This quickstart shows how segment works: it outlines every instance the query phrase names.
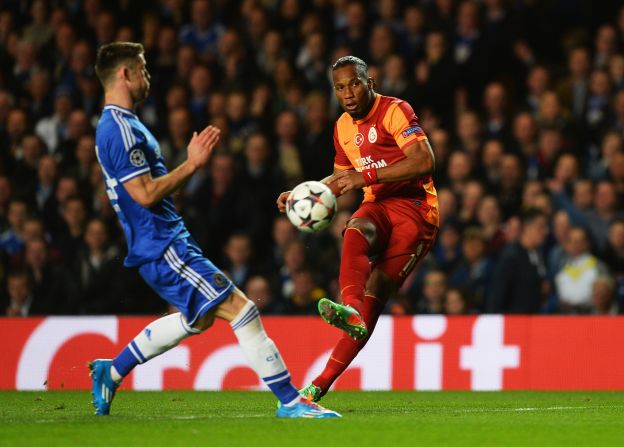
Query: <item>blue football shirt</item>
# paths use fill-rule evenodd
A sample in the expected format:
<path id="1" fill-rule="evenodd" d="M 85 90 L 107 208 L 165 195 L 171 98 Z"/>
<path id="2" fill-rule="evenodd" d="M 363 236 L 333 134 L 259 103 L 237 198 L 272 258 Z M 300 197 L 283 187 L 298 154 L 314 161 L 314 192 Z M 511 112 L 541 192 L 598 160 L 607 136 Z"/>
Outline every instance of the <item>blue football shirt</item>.
<path id="1" fill-rule="evenodd" d="M 168 197 L 149 208 L 145 208 L 132 199 L 122 184 L 130 180 L 148 173 L 155 179 L 168 173 L 157 141 L 151 133 L 131 110 L 115 105 L 105 105 L 96 130 L 96 154 L 104 175 L 107 193 L 112 205 L 118 216 L 127 240 L 128 252 L 124 264 L 129 267 L 138 266 L 150 261 L 159 260 L 172 241 L 189 235 L 182 219 L 175 209 L 172 199 Z"/>

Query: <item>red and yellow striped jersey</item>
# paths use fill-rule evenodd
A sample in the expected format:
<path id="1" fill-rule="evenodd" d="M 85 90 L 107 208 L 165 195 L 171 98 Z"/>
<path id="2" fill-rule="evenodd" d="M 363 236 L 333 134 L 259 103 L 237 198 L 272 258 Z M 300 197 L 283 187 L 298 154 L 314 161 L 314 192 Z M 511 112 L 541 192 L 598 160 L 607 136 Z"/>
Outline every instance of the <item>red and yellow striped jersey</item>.
<path id="1" fill-rule="evenodd" d="M 337 121 L 334 130 L 334 142 L 336 153 L 334 163 L 334 170 L 354 169 L 359 172 L 368 168 L 380 168 L 391 165 L 406 158 L 403 150 L 412 143 L 427 139 L 412 108 L 407 102 L 400 99 L 377 94 L 374 104 L 367 116 L 359 120 L 355 120 L 345 111 Z M 430 209 L 427 213 L 427 220 L 434 225 L 439 225 L 437 194 L 431 176 L 426 176 L 414 181 L 407 181 L 375 184 L 364 188 L 364 202 L 380 200 L 389 197 L 403 197 L 426 202 Z"/>

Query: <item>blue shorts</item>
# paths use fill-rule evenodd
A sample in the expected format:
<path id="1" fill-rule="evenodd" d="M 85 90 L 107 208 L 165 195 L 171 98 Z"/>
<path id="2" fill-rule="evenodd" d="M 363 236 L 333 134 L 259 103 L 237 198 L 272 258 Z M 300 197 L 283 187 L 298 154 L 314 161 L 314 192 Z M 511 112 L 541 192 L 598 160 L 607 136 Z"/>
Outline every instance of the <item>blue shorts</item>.
<path id="1" fill-rule="evenodd" d="M 194 324 L 196 320 L 225 299 L 230 294 L 234 286 L 230 279 L 202 254 L 201 250 L 191 238 L 182 238 L 172 242 L 161 259 L 144 264 L 139 267 L 139 272 L 145 281 L 165 300 L 172 305 L 176 306 L 185 317 L 190 325 Z"/>

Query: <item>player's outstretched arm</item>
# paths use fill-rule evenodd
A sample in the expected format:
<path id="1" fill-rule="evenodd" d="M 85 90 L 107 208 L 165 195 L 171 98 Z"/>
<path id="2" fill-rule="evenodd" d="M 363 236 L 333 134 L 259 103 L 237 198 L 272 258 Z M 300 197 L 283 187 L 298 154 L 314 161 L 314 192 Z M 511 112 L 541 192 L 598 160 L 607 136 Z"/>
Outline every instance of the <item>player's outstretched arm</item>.
<path id="1" fill-rule="evenodd" d="M 386 167 L 374 169 L 374 173 L 365 170 L 361 173 L 354 170 L 337 171 L 328 181 L 328 185 L 335 191 L 338 190 L 340 195 L 354 189 L 359 189 L 367 185 L 375 183 L 387 183 L 414 180 L 432 173 L 434 168 L 434 157 L 433 152 L 427 140 L 422 140 L 414 143 L 405 148 L 404 151 L 406 158 L 398 162 Z M 364 178 L 369 175 L 371 181 L 367 183 Z"/>
<path id="2" fill-rule="evenodd" d="M 149 173 L 132 179 L 124 183 L 124 186 L 131 197 L 142 206 L 148 208 L 156 204 L 173 193 L 178 189 L 201 167 L 207 163 L 219 138 L 220 130 L 213 126 L 209 126 L 199 133 L 195 132 L 188 146 L 188 153 L 187 160 L 175 169 L 166 175 L 153 179 Z"/>

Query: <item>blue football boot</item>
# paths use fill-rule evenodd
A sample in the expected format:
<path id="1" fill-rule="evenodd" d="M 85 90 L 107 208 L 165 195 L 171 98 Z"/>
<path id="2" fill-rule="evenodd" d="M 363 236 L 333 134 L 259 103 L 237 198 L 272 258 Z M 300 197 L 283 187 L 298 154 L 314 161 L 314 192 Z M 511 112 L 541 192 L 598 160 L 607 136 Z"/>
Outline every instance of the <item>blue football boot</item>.
<path id="1" fill-rule="evenodd" d="M 302 397 L 298 402 L 291 406 L 280 405 L 275 415 L 280 418 L 337 418 L 342 417 L 339 413 L 329 410 L 310 400 Z"/>
<path id="2" fill-rule="evenodd" d="M 92 381 L 92 389 L 93 403 L 96 415 L 108 415 L 110 411 L 110 406 L 115 395 L 118 384 L 112 378 L 110 372 L 112 360 L 108 359 L 96 359 L 88 364 Z"/>

